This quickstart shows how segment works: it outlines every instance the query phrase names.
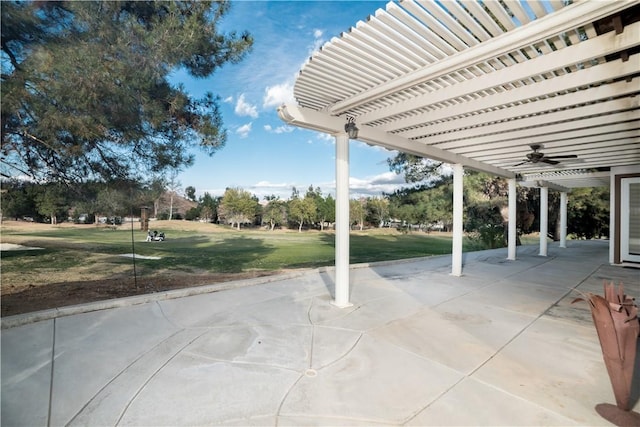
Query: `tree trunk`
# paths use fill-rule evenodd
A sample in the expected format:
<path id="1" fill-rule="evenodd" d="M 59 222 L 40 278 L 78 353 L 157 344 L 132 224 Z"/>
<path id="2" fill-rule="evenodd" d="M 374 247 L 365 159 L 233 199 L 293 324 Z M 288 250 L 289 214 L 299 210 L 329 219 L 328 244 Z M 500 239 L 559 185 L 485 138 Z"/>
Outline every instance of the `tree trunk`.
<path id="1" fill-rule="evenodd" d="M 560 241 L 561 229 L 561 224 L 559 219 L 556 219 L 555 224 L 553 240 L 556 241 Z"/>
<path id="2" fill-rule="evenodd" d="M 170 196 L 170 205 L 169 220 L 172 220 L 173 206 L 173 191 Z"/>
<path id="3" fill-rule="evenodd" d="M 303 221 L 300 221 L 299 224 L 299 231 L 300 233 L 303 225 Z"/>

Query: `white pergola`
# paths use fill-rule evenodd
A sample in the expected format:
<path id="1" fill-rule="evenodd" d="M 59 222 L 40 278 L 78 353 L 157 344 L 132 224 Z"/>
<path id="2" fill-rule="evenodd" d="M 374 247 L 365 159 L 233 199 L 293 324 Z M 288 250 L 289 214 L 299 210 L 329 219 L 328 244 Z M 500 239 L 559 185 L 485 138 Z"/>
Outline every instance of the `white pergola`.
<path id="1" fill-rule="evenodd" d="M 540 255 L 546 255 L 547 197 L 549 189 L 561 191 L 561 246 L 564 246 L 566 227 L 566 194 L 574 187 L 610 185 L 609 169 L 640 164 L 640 0 L 582 0 L 566 6 L 562 0 L 483 0 L 406 0 L 392 2 L 315 52 L 301 70 L 293 89 L 297 105 L 282 105 L 278 110 L 280 117 L 289 124 L 335 135 L 336 141 L 336 306 L 349 306 L 349 240 L 348 137 L 344 129 L 348 118 L 353 118 L 359 130 L 357 139 L 371 144 L 451 164 L 454 172 L 454 220 L 452 258 L 452 275 L 462 274 L 462 180 L 464 167 L 509 179 L 509 218 L 515 218 L 515 195 L 517 183 L 541 188 L 541 224 Z M 543 163 L 522 163 L 534 144 L 540 144 L 546 156 L 569 155 L 579 156 L 554 165 Z M 509 221 L 508 259 L 516 259 L 515 221 Z"/>

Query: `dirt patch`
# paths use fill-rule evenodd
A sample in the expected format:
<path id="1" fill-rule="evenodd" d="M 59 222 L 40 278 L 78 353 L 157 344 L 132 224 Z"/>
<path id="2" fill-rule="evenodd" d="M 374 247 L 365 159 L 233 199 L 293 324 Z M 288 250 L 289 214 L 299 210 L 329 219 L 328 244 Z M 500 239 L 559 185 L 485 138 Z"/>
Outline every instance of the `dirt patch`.
<path id="1" fill-rule="evenodd" d="M 154 277 L 110 279 L 59 283 L 52 283 L 45 286 L 35 286 L 12 293 L 7 294 L 3 293 L 0 303 L 2 317 L 55 308 L 111 299 L 207 285 L 217 283 L 267 276 L 281 273 L 284 271 L 262 271 L 257 272 L 206 274 L 176 274 Z"/>
<path id="2" fill-rule="evenodd" d="M 119 255 L 122 257 L 129 258 L 143 259 L 148 260 L 160 260 L 161 258 L 162 257 L 151 256 L 147 256 L 139 255 L 131 253 L 127 253 L 129 254 L 123 254 Z"/>
<path id="3" fill-rule="evenodd" d="M 34 247 L 24 246 L 19 244 L 7 243 L 0 243 L 0 252 L 5 251 L 26 250 L 42 250 L 43 248 L 38 247 Z"/>

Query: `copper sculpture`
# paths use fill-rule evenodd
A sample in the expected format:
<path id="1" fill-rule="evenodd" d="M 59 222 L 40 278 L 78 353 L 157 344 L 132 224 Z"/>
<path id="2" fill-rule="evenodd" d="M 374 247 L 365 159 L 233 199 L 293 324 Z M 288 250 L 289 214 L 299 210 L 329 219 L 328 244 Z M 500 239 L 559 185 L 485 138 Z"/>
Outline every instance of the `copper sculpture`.
<path id="1" fill-rule="evenodd" d="M 614 283 L 604 282 L 604 297 L 590 293 L 586 295 L 590 305 L 592 316 L 600 342 L 604 360 L 614 393 L 617 405 L 600 404 L 596 406 L 597 412 L 606 419 L 619 426 L 635 426 L 640 425 L 640 414 L 630 410 L 630 402 L 632 387 L 634 367 L 640 330 L 640 324 L 638 320 L 638 308 L 631 297 L 624 294 L 624 288 L 622 282 L 616 290 Z"/>

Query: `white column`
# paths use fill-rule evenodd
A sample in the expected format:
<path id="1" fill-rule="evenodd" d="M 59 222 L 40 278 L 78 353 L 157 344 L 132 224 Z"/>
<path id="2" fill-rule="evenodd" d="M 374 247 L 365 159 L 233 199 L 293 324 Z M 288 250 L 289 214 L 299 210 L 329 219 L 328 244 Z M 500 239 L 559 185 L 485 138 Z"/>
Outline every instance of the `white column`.
<path id="1" fill-rule="evenodd" d="M 567 223 L 567 192 L 561 192 L 560 195 L 560 248 L 566 248 Z"/>
<path id="2" fill-rule="evenodd" d="M 332 303 L 341 308 L 348 307 L 352 305 L 349 301 L 349 235 L 350 231 L 349 222 L 349 139 L 347 134 L 341 134 L 336 136 L 336 192 L 335 263 L 335 299 Z"/>
<path id="3" fill-rule="evenodd" d="M 463 178 L 464 172 L 462 164 L 455 164 L 453 167 L 453 229 L 452 252 L 452 276 L 462 276 L 462 250 L 463 228 Z"/>
<path id="4" fill-rule="evenodd" d="M 516 211 L 517 203 L 516 179 L 509 179 L 508 182 L 508 255 L 507 260 L 516 260 L 516 251 L 517 235 L 516 220 L 517 215 Z"/>
<path id="5" fill-rule="evenodd" d="M 540 190 L 540 244 L 539 242 L 540 249 L 539 256 L 547 256 L 547 245 L 548 223 L 548 187 L 541 187 Z"/>
<path id="6" fill-rule="evenodd" d="M 609 263 L 614 265 L 615 259 L 616 246 L 620 244 L 618 243 L 616 237 L 616 230 L 617 224 L 616 217 L 618 216 L 616 206 L 616 194 L 620 195 L 619 194 L 616 188 L 616 173 L 613 167 L 610 173 L 610 201 L 610 212 L 609 216 L 610 220 L 609 233 Z"/>

